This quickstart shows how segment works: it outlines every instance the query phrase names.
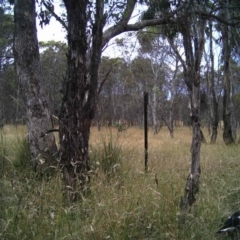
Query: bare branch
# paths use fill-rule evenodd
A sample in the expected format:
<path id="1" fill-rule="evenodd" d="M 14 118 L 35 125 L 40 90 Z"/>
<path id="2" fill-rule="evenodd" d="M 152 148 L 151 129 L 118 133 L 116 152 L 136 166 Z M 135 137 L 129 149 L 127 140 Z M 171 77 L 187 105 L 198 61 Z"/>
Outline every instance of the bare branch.
<path id="1" fill-rule="evenodd" d="M 173 42 L 173 40 L 168 38 L 168 41 L 170 45 L 180 61 L 183 67 L 184 71 L 187 71 L 187 68 L 185 62 L 179 52 L 177 48 Z"/>
<path id="2" fill-rule="evenodd" d="M 112 65 L 111 67 L 105 75 L 103 80 L 102 80 L 98 89 L 98 97 L 100 95 L 102 88 L 104 84 L 108 78 L 109 75 L 112 69 Z"/>
<path id="3" fill-rule="evenodd" d="M 203 17 L 208 19 L 211 18 L 223 24 L 234 27 L 235 26 L 236 26 L 240 25 L 240 17 L 237 18 L 236 16 L 235 20 L 239 20 L 235 22 L 232 22 L 233 19 L 232 18 L 230 23 L 230 20 L 229 22 L 230 18 L 229 20 L 226 20 L 214 14 L 202 11 L 197 10 L 199 11 L 194 11 L 193 14 L 197 14 Z"/>
<path id="4" fill-rule="evenodd" d="M 180 17 L 179 18 L 175 18 L 177 13 L 181 11 L 185 6 L 185 4 L 184 4 L 175 10 L 173 11 L 168 15 L 162 18 L 156 19 L 146 20 L 140 21 L 134 24 L 128 24 L 128 22 L 131 16 L 135 6 L 136 2 L 136 0 L 131 0 L 127 2 L 128 4 L 123 15 L 123 18 L 117 23 L 113 26 L 109 28 L 104 32 L 103 37 L 103 47 L 114 37 L 124 32 L 133 31 L 137 31 L 149 26 L 154 26 L 166 24 L 177 24 Z"/>
<path id="5" fill-rule="evenodd" d="M 55 18 L 59 23 L 60 21 L 60 23 L 67 31 L 67 24 L 60 18 L 62 17 L 60 17 L 54 12 L 54 8 L 51 7 L 53 6 L 51 6 L 44 2 L 46 1 L 43 1 L 43 3 L 43 4 L 46 8 Z"/>

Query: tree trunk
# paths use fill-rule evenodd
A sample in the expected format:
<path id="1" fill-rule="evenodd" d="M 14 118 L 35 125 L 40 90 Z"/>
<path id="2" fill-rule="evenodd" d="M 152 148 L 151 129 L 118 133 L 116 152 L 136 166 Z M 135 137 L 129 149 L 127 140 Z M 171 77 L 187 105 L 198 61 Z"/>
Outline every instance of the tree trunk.
<path id="1" fill-rule="evenodd" d="M 190 211 L 190 208 L 195 201 L 196 200 L 195 196 L 199 190 L 199 181 L 201 172 L 200 165 L 200 153 L 202 138 L 202 133 L 200 127 L 200 66 L 204 45 L 204 35 L 205 21 L 199 21 L 199 26 L 196 25 L 195 31 L 192 33 L 190 24 L 188 20 L 188 14 L 186 13 L 185 23 L 183 21 L 183 27 L 182 32 L 184 49 L 186 60 L 184 61 L 173 42 L 170 38 L 169 42 L 181 62 L 184 69 L 184 80 L 189 92 L 189 106 L 192 128 L 192 135 L 191 158 L 191 169 L 190 173 L 187 178 L 184 196 L 181 197 L 180 206 L 181 213 L 179 221 L 184 223 L 185 217 L 185 213 Z M 194 35 L 194 45 L 195 49 L 193 49 L 191 40 L 192 38 L 192 34 Z"/>
<path id="2" fill-rule="evenodd" d="M 192 125 L 192 136 L 191 157 L 192 161 L 191 166 L 191 171 L 188 177 L 187 178 L 187 182 L 185 188 L 185 193 L 181 200 L 180 206 L 181 210 L 186 211 L 190 210 L 189 209 L 195 201 L 196 200 L 195 195 L 198 193 L 199 189 L 199 181 L 201 172 L 200 165 L 200 153 L 202 138 L 202 133 L 200 127 L 200 87 L 199 76 L 194 78 L 194 76 L 192 75 L 194 83 L 193 84 L 192 91 L 190 91 L 190 113 Z"/>
<path id="3" fill-rule="evenodd" d="M 102 38 L 102 28 L 103 24 L 102 19 L 103 5 L 103 1 L 97 1 L 95 21 L 92 32 L 92 53 L 90 69 L 87 69 L 87 62 L 88 44 L 87 39 L 89 36 L 87 24 L 88 24 L 87 8 L 88 0 L 77 1 L 73 0 L 64 0 L 68 17 L 68 42 L 69 48 L 67 58 L 67 77 L 64 83 L 64 94 L 62 102 L 62 107 L 60 115 L 59 135 L 60 139 L 60 163 L 63 169 L 63 175 L 66 186 L 68 195 L 70 201 L 76 200 L 79 196 L 78 192 L 83 193 L 87 186 L 89 179 L 89 140 L 91 121 L 94 116 L 96 105 L 97 93 L 98 71 L 101 56 Z"/>
<path id="4" fill-rule="evenodd" d="M 176 66 L 173 78 L 172 77 L 171 90 L 171 98 L 170 103 L 169 120 L 169 126 L 168 126 L 170 133 L 170 135 L 173 139 L 174 135 L 174 109 L 176 94 L 176 83 L 178 71 L 179 66 L 178 65 L 178 61 L 176 58 Z"/>
<path id="5" fill-rule="evenodd" d="M 157 89 L 156 82 L 155 80 L 153 91 L 152 109 L 152 113 L 153 125 L 153 135 L 159 134 L 158 133 L 158 128 L 157 113 Z"/>
<path id="6" fill-rule="evenodd" d="M 210 98 L 210 109 L 211 125 L 212 129 L 211 134 L 211 143 L 215 143 L 216 142 L 218 131 L 217 133 L 219 119 L 218 114 L 218 104 L 214 86 L 215 77 L 214 70 L 214 58 L 213 49 L 212 42 L 213 44 L 212 33 L 212 25 L 211 20 L 209 25 L 210 29 L 210 40 L 209 38 L 210 44 L 210 53 L 211 65 L 209 81 L 209 88 L 211 97 Z"/>
<path id="7" fill-rule="evenodd" d="M 173 111 L 174 99 L 172 99 L 170 104 L 169 119 L 169 129 L 171 138 L 174 138 L 174 131 L 173 116 Z"/>
<path id="8" fill-rule="evenodd" d="M 45 134 L 49 130 L 53 129 L 53 126 L 48 97 L 47 90 L 44 79 L 41 74 L 41 70 L 37 35 L 35 15 L 35 0 L 19 0 L 15 2 L 14 12 L 15 30 L 14 53 L 16 67 L 27 112 L 27 123 L 29 134 L 29 144 L 33 160 L 34 167 L 40 167 L 40 169 L 45 166 L 51 164 L 55 164 L 53 156 L 58 152 L 53 133 Z"/>
<path id="9" fill-rule="evenodd" d="M 222 32 L 223 46 L 224 69 L 224 81 L 223 102 L 223 124 L 224 122 L 223 139 L 225 143 L 225 144 L 229 145 L 234 143 L 234 136 L 232 122 L 233 124 L 233 98 L 232 100 L 233 93 L 232 82 L 231 82 L 229 65 L 230 63 L 230 55 L 231 53 L 229 39 L 228 26 L 223 26 Z"/>
<path id="10" fill-rule="evenodd" d="M 201 172 L 200 165 L 200 153 L 202 137 L 200 126 L 200 67 L 204 46 L 205 40 L 204 35 L 204 31 L 206 23 L 205 20 L 198 19 L 198 24 L 195 24 L 193 28 L 190 24 L 187 11 L 185 21 L 183 25 L 182 31 L 184 50 L 185 52 L 186 62 L 183 67 L 184 67 L 184 76 L 186 85 L 187 85 L 190 97 L 190 105 L 189 103 L 191 121 L 192 125 L 192 135 L 191 158 L 191 171 L 187 179 L 185 189 L 185 193 L 180 202 L 180 207 L 183 212 L 188 212 L 190 208 L 195 201 L 196 200 L 195 196 L 199 190 L 199 181 Z M 184 63 L 182 59 L 180 58 L 181 62 Z M 192 37 L 193 39 L 193 45 L 192 42 Z"/>
<path id="11" fill-rule="evenodd" d="M 172 102 L 171 104 L 169 114 L 169 119 L 167 119 L 164 117 L 164 113 L 162 111 L 161 114 L 161 118 L 166 125 L 169 131 L 171 138 L 174 138 L 174 134 L 173 119 L 173 115 L 172 106 Z"/>

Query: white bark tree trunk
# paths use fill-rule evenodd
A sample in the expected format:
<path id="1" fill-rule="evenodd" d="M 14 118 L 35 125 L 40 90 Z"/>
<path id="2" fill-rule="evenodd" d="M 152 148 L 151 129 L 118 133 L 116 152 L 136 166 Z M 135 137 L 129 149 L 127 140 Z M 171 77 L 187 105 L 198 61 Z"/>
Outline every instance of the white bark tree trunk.
<path id="1" fill-rule="evenodd" d="M 41 70 L 37 35 L 35 15 L 35 0 L 19 0 L 15 2 L 14 14 L 15 18 L 15 31 L 14 52 L 16 68 L 20 83 L 22 93 L 26 107 L 27 119 L 27 124 L 29 133 L 28 138 L 34 167 L 41 165 L 41 170 L 43 165 L 44 166 L 55 163 L 53 155 L 57 153 L 57 149 L 53 133 L 45 134 L 45 133 L 53 128 L 47 90 L 45 87 L 44 79 L 41 75 Z"/>

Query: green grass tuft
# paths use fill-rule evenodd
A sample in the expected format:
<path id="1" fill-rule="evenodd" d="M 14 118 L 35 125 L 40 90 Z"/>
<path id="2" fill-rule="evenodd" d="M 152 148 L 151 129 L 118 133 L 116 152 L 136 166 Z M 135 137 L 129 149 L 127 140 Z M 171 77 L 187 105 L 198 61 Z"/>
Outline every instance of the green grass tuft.
<path id="1" fill-rule="evenodd" d="M 95 171 L 99 168 L 106 176 L 108 178 L 110 178 L 120 174 L 122 166 L 122 162 L 124 157 L 123 150 L 120 142 L 118 136 L 114 137 L 113 136 L 112 132 L 110 131 L 108 136 L 101 136 L 101 141 L 99 145 L 91 148 L 91 152 L 90 157 L 92 166 Z"/>
<path id="2" fill-rule="evenodd" d="M 15 158 L 14 163 L 14 167 L 20 171 L 28 171 L 33 168 L 33 165 L 31 161 L 31 153 L 29 147 L 28 139 L 26 137 L 24 138 L 20 138 L 18 137 L 14 143 L 14 146 L 13 144 Z"/>

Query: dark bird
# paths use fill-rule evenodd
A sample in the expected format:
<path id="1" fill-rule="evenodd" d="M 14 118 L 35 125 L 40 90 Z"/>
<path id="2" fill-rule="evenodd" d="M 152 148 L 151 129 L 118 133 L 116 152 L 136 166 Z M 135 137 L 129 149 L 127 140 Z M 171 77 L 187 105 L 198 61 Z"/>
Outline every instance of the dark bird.
<path id="1" fill-rule="evenodd" d="M 238 236 L 239 233 L 238 233 L 240 230 L 240 211 L 238 211 L 236 212 L 227 219 L 224 223 L 223 227 L 222 227 L 216 232 L 219 233 L 229 233 L 229 234 L 232 238 L 236 232 Z"/>

